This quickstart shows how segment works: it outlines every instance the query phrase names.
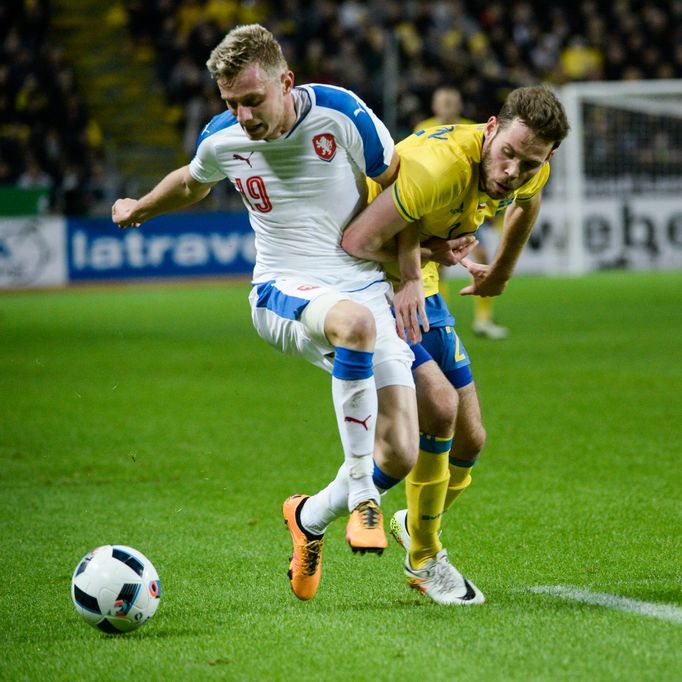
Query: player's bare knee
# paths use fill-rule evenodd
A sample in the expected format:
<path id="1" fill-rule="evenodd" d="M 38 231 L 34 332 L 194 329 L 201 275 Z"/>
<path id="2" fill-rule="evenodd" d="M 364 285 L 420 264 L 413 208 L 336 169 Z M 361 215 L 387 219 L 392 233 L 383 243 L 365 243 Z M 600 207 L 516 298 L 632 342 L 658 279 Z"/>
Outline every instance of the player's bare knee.
<path id="1" fill-rule="evenodd" d="M 376 338 L 376 326 L 374 317 L 369 309 L 362 305 L 348 300 L 340 302 L 329 311 L 325 324 L 325 333 L 329 341 L 335 346 L 341 346 L 354 349 L 369 350 L 373 349 Z"/>
<path id="2" fill-rule="evenodd" d="M 475 461 L 484 448 L 487 438 L 487 434 L 485 429 L 482 424 L 478 424 L 461 434 L 455 432 L 455 441 L 454 445 L 457 450 L 457 455 L 458 459 Z"/>
<path id="3" fill-rule="evenodd" d="M 445 390 L 437 393 L 430 393 L 420 398 L 418 405 L 420 431 L 440 437 L 449 437 L 454 431 L 457 408 L 457 396 L 454 390 Z"/>
<path id="4" fill-rule="evenodd" d="M 421 367 L 416 372 L 417 397 L 420 431 L 440 437 L 449 437 L 454 432 L 458 405 L 458 395 L 452 386 L 443 376 L 441 381 L 439 376 L 432 376 L 429 381 L 423 381 L 418 374 Z"/>

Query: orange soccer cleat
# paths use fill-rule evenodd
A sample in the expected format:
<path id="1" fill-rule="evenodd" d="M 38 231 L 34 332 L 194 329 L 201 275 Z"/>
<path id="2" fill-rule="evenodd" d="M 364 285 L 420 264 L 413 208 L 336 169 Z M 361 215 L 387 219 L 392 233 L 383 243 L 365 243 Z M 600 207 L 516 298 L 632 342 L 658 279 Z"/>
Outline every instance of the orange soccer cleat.
<path id="1" fill-rule="evenodd" d="M 383 527 L 383 514 L 378 504 L 372 500 L 368 500 L 359 504 L 351 513 L 346 529 L 346 540 L 354 552 L 360 551 L 361 553 L 372 552 L 381 555 L 388 544 Z"/>
<path id="2" fill-rule="evenodd" d="M 310 538 L 300 525 L 298 511 L 301 505 L 309 496 L 297 494 L 287 498 L 283 504 L 283 513 L 285 524 L 288 528 L 293 542 L 293 556 L 291 557 L 288 574 L 293 592 L 300 600 L 308 600 L 315 596 L 321 577 L 323 536 Z"/>

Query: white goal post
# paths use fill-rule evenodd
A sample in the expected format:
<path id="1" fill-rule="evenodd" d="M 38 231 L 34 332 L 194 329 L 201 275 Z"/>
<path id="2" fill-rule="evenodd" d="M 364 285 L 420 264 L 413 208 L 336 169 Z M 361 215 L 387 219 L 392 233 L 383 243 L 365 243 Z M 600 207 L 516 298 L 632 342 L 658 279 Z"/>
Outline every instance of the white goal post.
<path id="1" fill-rule="evenodd" d="M 535 235 L 536 243 L 545 238 L 549 247 L 549 235 L 552 230 L 558 252 L 553 259 L 553 270 L 576 274 L 613 267 L 652 269 L 682 267 L 682 80 L 633 81 L 571 83 L 557 91 L 566 109 L 571 128 L 568 138 L 562 143 L 552 164 L 552 173 L 539 223 L 545 233 Z M 529 267 L 526 259 L 526 270 L 545 270 L 538 267 Z M 542 227 L 543 218 L 553 224 Z"/>

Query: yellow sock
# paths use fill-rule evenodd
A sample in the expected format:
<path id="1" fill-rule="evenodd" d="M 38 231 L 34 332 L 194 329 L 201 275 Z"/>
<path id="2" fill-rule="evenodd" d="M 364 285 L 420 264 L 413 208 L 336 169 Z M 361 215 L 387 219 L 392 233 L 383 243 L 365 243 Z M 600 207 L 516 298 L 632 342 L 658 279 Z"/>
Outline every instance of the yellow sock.
<path id="1" fill-rule="evenodd" d="M 492 317 L 492 309 L 493 305 L 492 298 L 476 296 L 474 299 L 474 321 L 486 323 L 491 321 Z"/>
<path id="2" fill-rule="evenodd" d="M 410 563 L 413 568 L 419 568 L 429 559 L 434 557 L 442 548 L 439 537 L 439 533 L 449 478 L 448 471 L 448 456 L 452 438 L 438 438 L 421 433 L 419 454 L 416 464 L 406 479 L 406 494 L 408 506 L 407 525 L 410 536 Z"/>
<path id="3" fill-rule="evenodd" d="M 451 459 L 449 465 L 449 480 L 446 494 L 444 502 L 444 512 L 448 510 L 464 490 L 470 485 L 472 480 L 471 473 L 474 462 L 470 462 L 469 466 L 460 466 L 465 462 L 462 460 L 457 460 L 457 464 L 454 464 Z"/>

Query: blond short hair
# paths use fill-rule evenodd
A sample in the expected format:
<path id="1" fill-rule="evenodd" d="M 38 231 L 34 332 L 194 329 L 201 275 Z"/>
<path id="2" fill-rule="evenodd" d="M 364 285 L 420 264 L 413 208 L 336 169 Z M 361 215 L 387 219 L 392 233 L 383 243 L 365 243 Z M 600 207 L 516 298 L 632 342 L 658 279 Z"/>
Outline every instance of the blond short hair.
<path id="1" fill-rule="evenodd" d="M 274 77 L 287 70 L 288 66 L 279 44 L 270 31 L 258 24 L 251 24 L 234 27 L 212 51 L 206 64 L 209 71 L 214 79 L 225 81 L 227 85 L 231 85 L 240 73 L 247 67 L 253 64 L 257 64 L 265 71 Z"/>

